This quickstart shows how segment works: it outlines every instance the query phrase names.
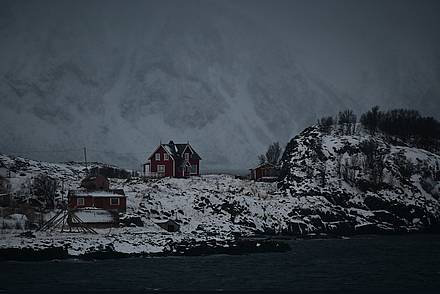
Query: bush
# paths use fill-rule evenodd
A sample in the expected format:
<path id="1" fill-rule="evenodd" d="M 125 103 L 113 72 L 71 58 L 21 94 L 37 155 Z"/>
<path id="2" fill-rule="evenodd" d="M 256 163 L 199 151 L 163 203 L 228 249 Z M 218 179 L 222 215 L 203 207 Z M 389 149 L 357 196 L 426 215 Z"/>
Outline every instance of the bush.
<path id="1" fill-rule="evenodd" d="M 399 137 L 404 139 L 408 139 L 412 137 L 420 139 L 440 139 L 440 123 L 432 117 L 422 117 L 417 110 L 400 109 L 396 109 L 384 112 L 379 111 L 379 107 L 375 106 L 369 111 L 363 114 L 360 121 L 364 127 L 373 132 L 379 129 L 385 133 Z"/>
<path id="2" fill-rule="evenodd" d="M 379 130 L 386 134 L 391 135 L 413 144 L 418 147 L 426 149 L 433 152 L 438 152 L 440 149 L 439 138 L 440 140 L 440 123 L 432 117 L 422 117 L 417 110 L 399 109 L 390 110 L 385 112 L 379 111 L 379 107 L 375 106 L 369 111 L 363 114 L 360 121 L 363 126 L 373 134 Z"/>

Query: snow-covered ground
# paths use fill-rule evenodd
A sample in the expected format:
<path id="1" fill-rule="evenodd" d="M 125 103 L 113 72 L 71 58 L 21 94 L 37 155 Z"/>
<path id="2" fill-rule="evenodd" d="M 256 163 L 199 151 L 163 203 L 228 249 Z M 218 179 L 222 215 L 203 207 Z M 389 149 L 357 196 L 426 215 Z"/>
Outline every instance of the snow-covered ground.
<path id="1" fill-rule="evenodd" d="M 440 156 L 427 151 L 409 146 L 391 144 L 389 140 L 379 135 L 372 138 L 360 129 L 352 135 L 344 135 L 336 131 L 324 133 L 315 126 L 304 131 L 289 143 L 283 156 L 283 179 L 278 183 L 262 183 L 239 179 L 228 175 L 206 175 L 184 179 L 165 178 L 159 179 L 110 179 L 111 189 L 123 189 L 127 196 L 127 213 L 123 216 L 125 227 L 98 230 L 98 235 L 78 233 L 60 233 L 59 229 L 48 232 L 35 232 L 35 239 L 19 236 L 24 231 L 15 229 L 2 231 L 0 242 L 0 248 L 32 248 L 65 247 L 72 256 L 101 250 L 109 246 L 115 251 L 125 253 L 152 253 L 170 250 L 170 245 L 182 242 L 200 242 L 208 240 L 232 240 L 238 236 L 272 235 L 285 234 L 298 236 L 343 235 L 366 233 L 381 233 L 431 231 L 440 229 L 439 176 Z M 1 160 L 15 167 L 13 193 L 27 193 L 22 184 L 42 171 L 62 180 L 65 190 L 77 188 L 84 173 L 83 167 L 79 165 L 45 163 L 23 159 L 13 159 L 2 155 Z M 369 139 L 373 139 L 378 148 L 374 156 L 380 156 L 380 182 L 373 185 L 372 167 L 362 145 Z M 165 231 L 156 224 L 168 220 L 175 220 L 180 226 L 180 231 L 172 233 Z M 8 220 L 17 221 L 17 216 Z M 50 219 L 54 212 L 45 217 Z"/>

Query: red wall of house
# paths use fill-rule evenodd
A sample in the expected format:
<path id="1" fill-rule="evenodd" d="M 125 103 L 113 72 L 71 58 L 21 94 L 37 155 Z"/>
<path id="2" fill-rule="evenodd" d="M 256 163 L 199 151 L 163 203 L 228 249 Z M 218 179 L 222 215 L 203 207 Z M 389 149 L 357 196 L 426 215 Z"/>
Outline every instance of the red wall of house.
<path id="1" fill-rule="evenodd" d="M 86 197 L 69 197 L 68 202 L 68 207 L 72 209 L 89 207 L 93 207 L 100 208 L 108 210 L 117 210 L 121 212 L 125 212 L 126 210 L 126 198 L 124 197 L 118 197 L 119 199 L 119 205 L 111 205 L 110 202 L 110 198 L 112 197 L 94 197 L 88 196 Z M 77 205 L 77 198 L 84 198 L 84 205 L 80 206 Z"/>
<path id="2" fill-rule="evenodd" d="M 153 156 L 149 159 L 151 160 L 150 172 L 154 173 L 158 172 L 158 165 L 165 165 L 165 176 L 168 177 L 172 177 L 173 175 L 173 160 L 170 155 L 168 159 L 169 160 L 164 160 L 164 154 L 168 154 L 167 153 L 162 146 L 152 155 Z M 160 160 L 156 161 L 155 157 L 156 152 L 160 154 Z"/>
<path id="3" fill-rule="evenodd" d="M 267 177 L 272 175 L 270 174 L 272 169 L 270 168 L 264 167 L 260 167 L 262 168 L 257 168 L 255 171 L 256 175 L 256 179 L 261 179 L 263 177 Z"/>
<path id="4" fill-rule="evenodd" d="M 276 169 L 269 167 L 262 167 L 252 170 L 256 173 L 252 175 L 254 180 L 259 180 L 263 178 L 264 177 L 277 177 L 278 174 Z"/>

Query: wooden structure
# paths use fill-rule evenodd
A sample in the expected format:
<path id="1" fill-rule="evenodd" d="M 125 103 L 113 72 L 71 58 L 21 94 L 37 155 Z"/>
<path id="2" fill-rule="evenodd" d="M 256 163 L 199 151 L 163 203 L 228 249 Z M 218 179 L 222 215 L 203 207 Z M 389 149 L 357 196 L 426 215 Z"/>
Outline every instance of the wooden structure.
<path id="1" fill-rule="evenodd" d="M 279 175 L 279 167 L 270 163 L 263 163 L 252 169 L 250 169 L 250 179 L 254 180 L 255 181 L 268 181 L 266 182 L 276 181 Z"/>
<path id="2" fill-rule="evenodd" d="M 84 233 L 88 233 L 97 234 L 97 232 L 86 223 L 81 220 L 78 216 L 76 216 L 73 210 L 62 210 L 45 223 L 38 231 L 52 231 L 61 226 L 61 232 L 67 232 L 74 233 L 72 232 Z M 76 222 L 76 226 L 71 226 L 72 222 Z"/>
<path id="3" fill-rule="evenodd" d="M 175 144 L 172 140 L 167 144 L 160 144 L 152 154 L 148 157 L 147 161 L 144 165 L 144 174 L 148 177 L 168 177 L 185 178 L 191 176 L 200 176 L 200 162 L 201 158 L 189 143 L 183 144 Z"/>

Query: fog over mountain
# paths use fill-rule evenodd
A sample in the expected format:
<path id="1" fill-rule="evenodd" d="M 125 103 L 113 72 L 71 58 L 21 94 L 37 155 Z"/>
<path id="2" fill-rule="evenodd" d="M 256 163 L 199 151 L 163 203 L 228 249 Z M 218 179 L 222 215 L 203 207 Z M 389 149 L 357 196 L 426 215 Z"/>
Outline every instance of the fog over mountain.
<path id="1" fill-rule="evenodd" d="M 82 160 L 82 146 L 87 146 L 89 159 L 137 169 L 160 141 L 191 142 L 203 159 L 204 169 L 246 169 L 255 163 L 258 154 L 264 152 L 268 144 L 278 140 L 284 145 L 290 138 L 323 115 L 333 115 L 344 108 L 351 108 L 360 113 L 377 104 L 384 108 L 416 108 L 423 114 L 440 118 L 440 7 L 438 1 L 134 1 L 0 1 L 0 152 L 53 161 Z"/>

